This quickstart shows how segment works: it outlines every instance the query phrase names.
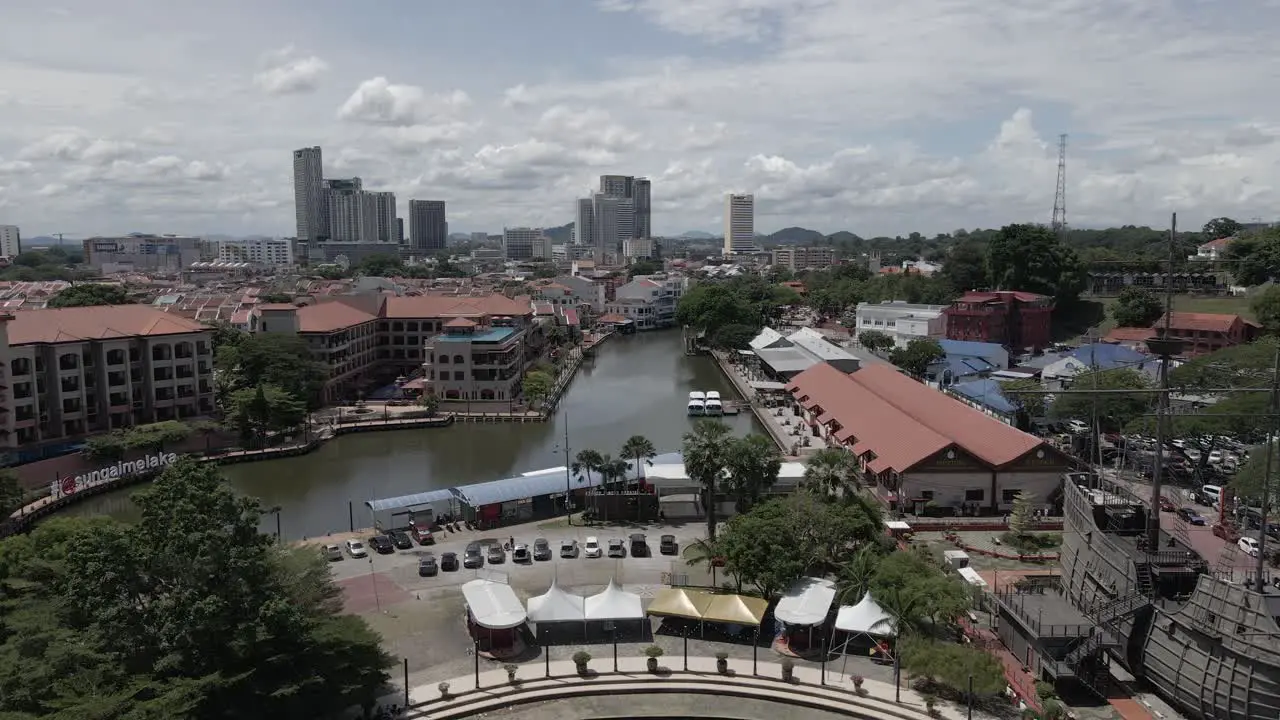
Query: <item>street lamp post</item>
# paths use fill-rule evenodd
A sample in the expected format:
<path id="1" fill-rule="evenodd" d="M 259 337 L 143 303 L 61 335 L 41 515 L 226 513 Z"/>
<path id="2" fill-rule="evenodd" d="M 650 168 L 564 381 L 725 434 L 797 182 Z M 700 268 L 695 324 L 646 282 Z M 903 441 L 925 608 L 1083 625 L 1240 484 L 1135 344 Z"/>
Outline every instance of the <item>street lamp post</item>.
<path id="1" fill-rule="evenodd" d="M 281 506 L 277 505 L 269 509 L 268 512 L 273 513 L 275 517 L 276 525 L 276 529 L 275 536 L 278 544 L 282 540 L 281 522 Z"/>
<path id="2" fill-rule="evenodd" d="M 567 409 L 564 415 L 564 430 L 563 449 L 565 469 L 566 491 L 564 499 L 564 503 L 566 511 L 566 523 L 572 526 L 571 514 L 572 514 L 570 501 L 572 480 L 571 477 L 571 451 L 569 439 L 569 415 Z"/>

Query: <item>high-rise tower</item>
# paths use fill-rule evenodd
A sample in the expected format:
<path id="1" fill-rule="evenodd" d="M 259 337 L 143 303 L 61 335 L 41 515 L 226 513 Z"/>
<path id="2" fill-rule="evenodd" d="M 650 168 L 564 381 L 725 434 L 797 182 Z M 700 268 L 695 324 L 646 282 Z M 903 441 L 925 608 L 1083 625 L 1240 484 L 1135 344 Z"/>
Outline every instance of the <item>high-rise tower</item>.
<path id="1" fill-rule="evenodd" d="M 446 248 L 448 229 L 445 201 L 421 200 L 410 200 L 409 206 L 410 226 L 410 238 L 413 248 L 420 250 L 441 250 Z"/>
<path id="2" fill-rule="evenodd" d="M 293 151 L 293 162 L 296 226 L 296 236 L 299 240 L 314 241 L 328 235 L 327 225 L 324 221 L 324 206 L 326 202 L 322 188 L 323 180 L 322 152 L 319 146 L 309 147 Z"/>
<path id="3" fill-rule="evenodd" d="M 724 241 L 723 254 L 748 253 L 755 251 L 754 220 L 754 194 L 730 194 L 725 195 L 724 220 Z"/>

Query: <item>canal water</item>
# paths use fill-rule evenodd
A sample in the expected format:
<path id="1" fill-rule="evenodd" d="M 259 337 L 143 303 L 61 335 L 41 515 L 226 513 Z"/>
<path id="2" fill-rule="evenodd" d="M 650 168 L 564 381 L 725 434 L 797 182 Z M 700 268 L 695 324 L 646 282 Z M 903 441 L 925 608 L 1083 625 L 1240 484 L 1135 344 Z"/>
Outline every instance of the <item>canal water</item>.
<path id="1" fill-rule="evenodd" d="M 354 503 L 356 527 L 371 525 L 363 501 L 510 477 L 533 470 L 564 465 L 565 432 L 572 455 L 586 448 L 618 456 L 622 444 L 634 434 L 650 438 L 658 452 L 679 451 L 683 434 L 691 429 L 694 421 L 686 416 L 687 395 L 692 391 L 717 390 L 728 400 L 739 396 L 709 356 L 686 357 L 679 330 L 610 337 L 580 369 L 551 420 L 540 423 L 456 423 L 446 428 L 363 433 L 341 437 L 306 456 L 223 467 L 223 472 L 236 490 L 260 498 L 263 507 L 280 506 L 281 533 L 288 539 L 348 530 L 348 503 Z M 128 489 L 94 497 L 66 511 L 77 514 L 106 514 L 129 520 L 138 517 Z M 765 433 L 753 414 L 722 418 L 738 434 Z M 275 516 L 264 518 L 264 530 L 275 532 Z"/>

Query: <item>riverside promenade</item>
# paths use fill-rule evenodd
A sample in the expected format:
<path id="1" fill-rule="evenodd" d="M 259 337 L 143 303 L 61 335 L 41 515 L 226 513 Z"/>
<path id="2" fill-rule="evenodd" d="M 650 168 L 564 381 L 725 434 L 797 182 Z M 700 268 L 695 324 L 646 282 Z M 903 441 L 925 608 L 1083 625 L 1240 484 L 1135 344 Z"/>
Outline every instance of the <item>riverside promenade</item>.
<path id="1" fill-rule="evenodd" d="M 717 351 L 711 351 L 719 368 L 730 380 L 741 397 L 778 446 L 785 456 L 803 458 L 825 447 L 824 441 L 806 430 L 787 409 L 782 407 L 772 408 L 768 407 L 757 398 L 757 393 L 751 386 L 751 380 L 730 359 L 728 354 Z M 807 438 L 809 445 L 803 444 Z"/>

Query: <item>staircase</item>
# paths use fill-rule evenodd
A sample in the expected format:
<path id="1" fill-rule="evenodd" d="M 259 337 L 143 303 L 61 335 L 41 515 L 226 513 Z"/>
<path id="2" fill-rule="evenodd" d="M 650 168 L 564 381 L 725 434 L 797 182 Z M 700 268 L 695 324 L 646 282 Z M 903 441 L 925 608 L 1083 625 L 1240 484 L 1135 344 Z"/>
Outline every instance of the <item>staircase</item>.
<path id="1" fill-rule="evenodd" d="M 1139 583 L 1139 590 L 1106 603 L 1099 603 L 1094 605 L 1087 614 L 1099 624 L 1100 628 L 1110 629 L 1113 624 L 1139 611 L 1150 603 L 1150 599 L 1146 593 L 1141 590 L 1141 583 Z M 1148 576 L 1148 589 L 1150 584 Z"/>
<path id="2" fill-rule="evenodd" d="M 1070 666 L 1079 673 L 1079 665 L 1098 650 L 1111 643 L 1110 633 L 1100 628 L 1098 631 L 1082 640 L 1063 658 L 1063 662 Z"/>
<path id="3" fill-rule="evenodd" d="M 1146 597 L 1150 597 L 1153 586 L 1153 581 L 1149 563 L 1140 562 L 1135 564 L 1137 592 Z"/>

